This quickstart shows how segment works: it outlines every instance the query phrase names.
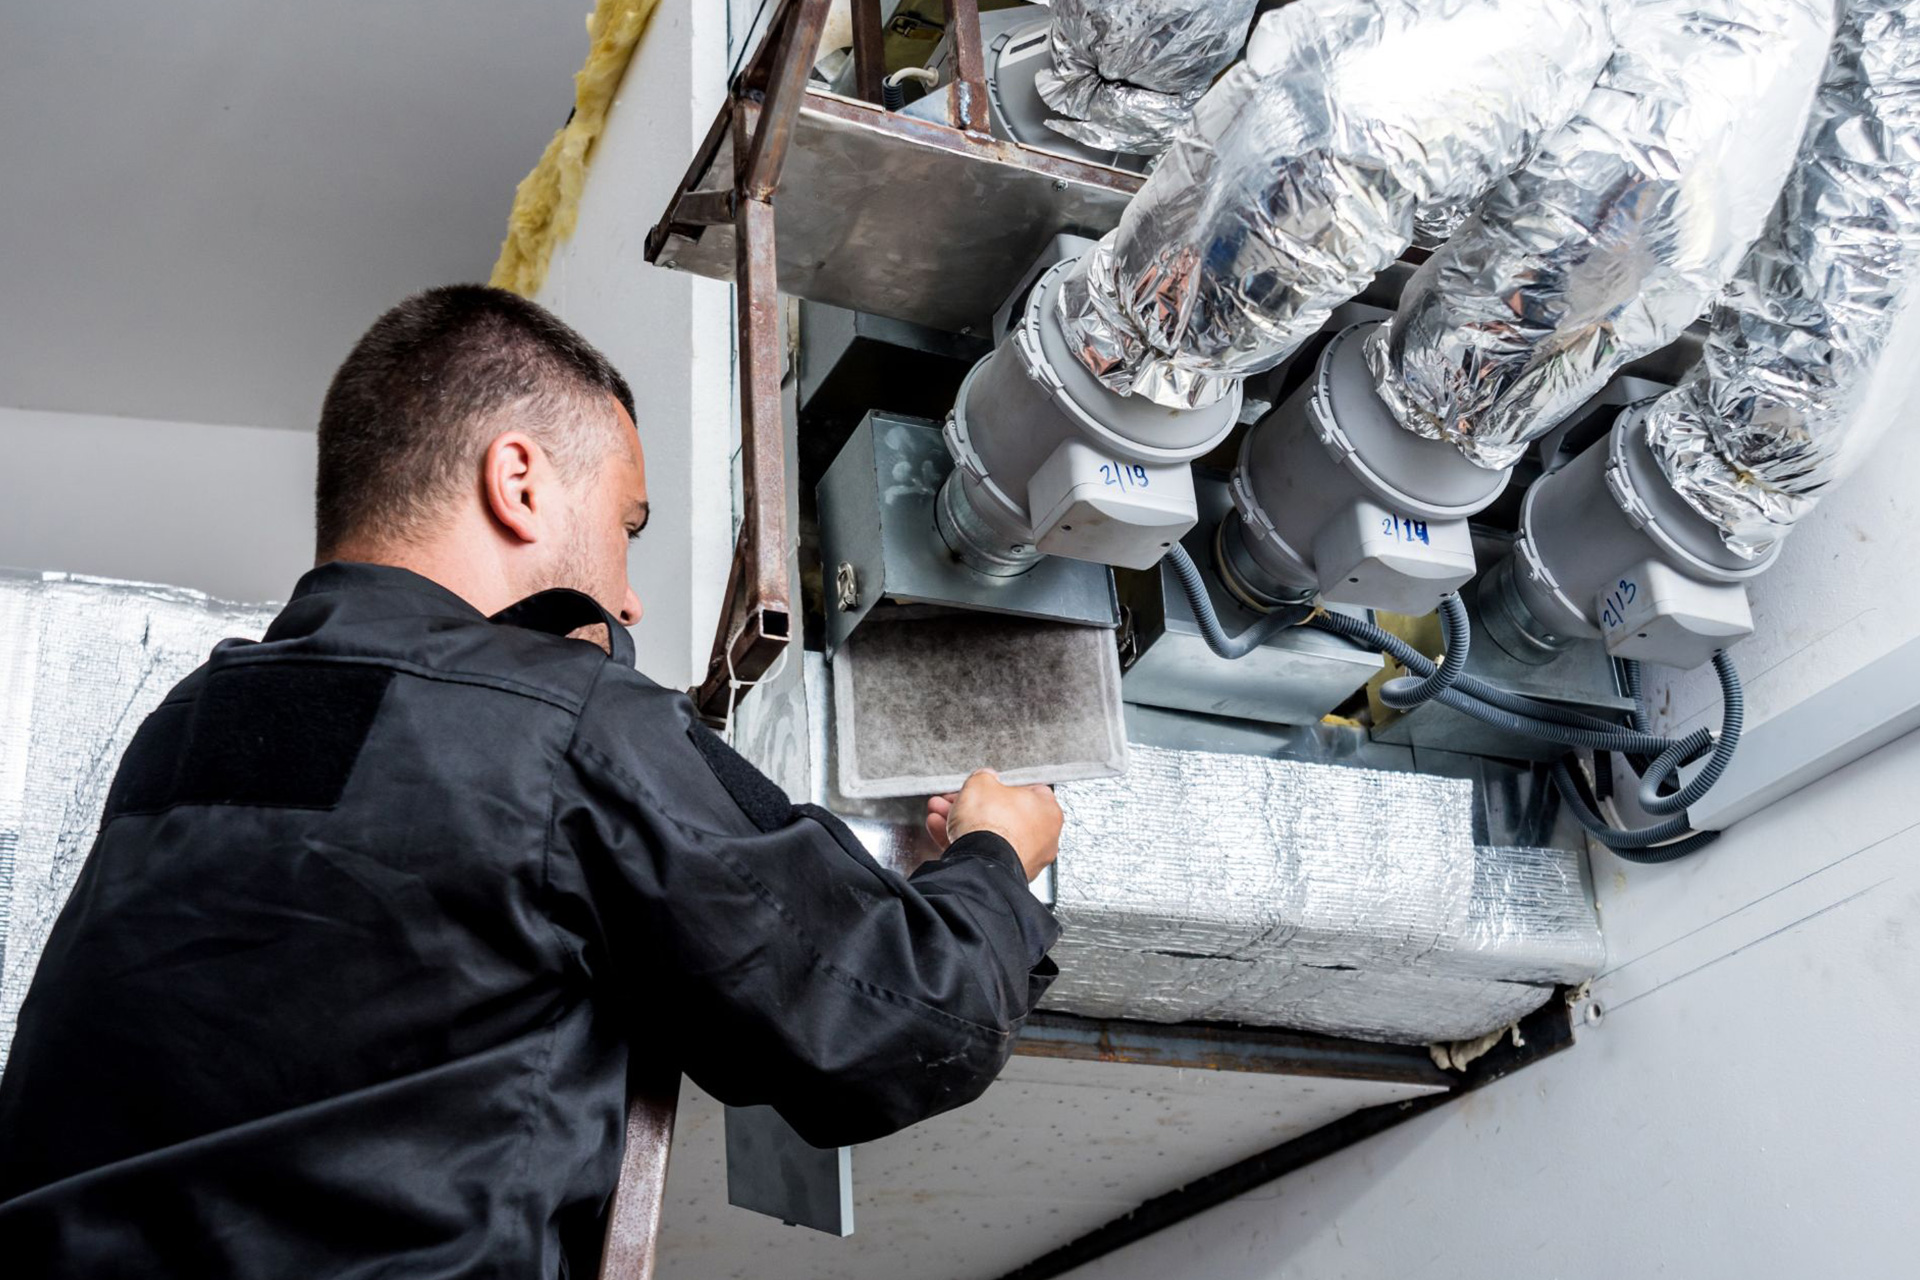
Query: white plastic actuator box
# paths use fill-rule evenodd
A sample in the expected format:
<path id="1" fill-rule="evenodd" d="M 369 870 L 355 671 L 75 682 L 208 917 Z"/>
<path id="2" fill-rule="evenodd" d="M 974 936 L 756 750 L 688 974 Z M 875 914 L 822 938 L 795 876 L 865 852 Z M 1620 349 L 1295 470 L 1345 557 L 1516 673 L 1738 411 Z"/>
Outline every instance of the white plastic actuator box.
<path id="1" fill-rule="evenodd" d="M 1643 405 L 1629 408 L 1617 418 L 1607 437 L 1534 484 L 1527 494 L 1511 565 L 1484 588 L 1482 613 L 1496 642 L 1522 660 L 1544 661 L 1574 639 L 1599 637 L 1612 655 L 1683 668 L 1696 667 L 1753 629 L 1745 582 L 1769 568 L 1775 555 L 1748 561 L 1727 548 L 1714 528 L 1671 489 L 1646 445 Z"/>
<path id="2" fill-rule="evenodd" d="M 1503 491 L 1510 473 L 1476 467 L 1450 445 L 1402 430 L 1375 392 L 1361 352 L 1371 323 L 1343 329 L 1322 352 L 1313 377 L 1248 433 L 1230 485 L 1236 511 L 1221 535 L 1222 569 L 1235 589 L 1262 603 L 1316 592 L 1329 603 L 1363 606 L 1419 616 L 1434 610 L 1443 596 L 1471 580 L 1476 568 L 1468 521 Z"/>
<path id="3" fill-rule="evenodd" d="M 1196 501 L 1190 465 L 1128 462 L 1077 439 L 1061 443 L 1028 483 L 1028 499 L 1036 546 L 1043 553 L 1137 569 L 1151 568 L 1196 522 Z"/>
<path id="4" fill-rule="evenodd" d="M 1056 299 L 1070 258 L 1059 261 L 1037 278 L 1011 331 L 965 377 L 944 432 L 955 465 L 936 506 L 939 533 L 955 557 L 983 574 L 1015 575 L 1040 555 L 1050 554 L 1134 569 L 1151 568 L 1199 520 L 1189 464 L 1224 439 L 1236 424 L 1241 398 L 1239 391 L 1198 410 L 1171 408 L 1108 390 L 1075 358 L 1057 321 Z"/>

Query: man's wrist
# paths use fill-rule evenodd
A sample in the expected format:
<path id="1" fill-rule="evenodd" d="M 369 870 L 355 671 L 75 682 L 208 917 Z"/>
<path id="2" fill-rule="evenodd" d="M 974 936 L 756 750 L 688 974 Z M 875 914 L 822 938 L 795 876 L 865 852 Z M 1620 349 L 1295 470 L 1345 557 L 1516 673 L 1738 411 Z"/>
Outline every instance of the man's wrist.
<path id="1" fill-rule="evenodd" d="M 943 856 L 949 858 L 982 857 L 1001 863 L 1018 872 L 1024 881 L 1027 877 L 1025 864 L 1011 838 L 1002 830 L 989 826 L 977 826 L 953 836 Z"/>

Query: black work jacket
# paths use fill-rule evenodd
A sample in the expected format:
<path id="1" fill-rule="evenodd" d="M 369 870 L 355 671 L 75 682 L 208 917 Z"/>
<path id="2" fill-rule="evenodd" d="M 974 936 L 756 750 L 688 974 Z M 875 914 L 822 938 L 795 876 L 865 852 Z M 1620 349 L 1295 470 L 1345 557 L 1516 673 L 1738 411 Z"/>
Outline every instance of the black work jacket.
<path id="1" fill-rule="evenodd" d="M 611 625 L 615 656 L 563 633 L 607 616 L 584 595 L 548 591 L 490 619 L 435 583 L 399 568 L 333 563 L 308 573 L 261 643 L 226 641 L 139 728 L 110 790 L 100 832 L 26 996 L 0 1092 L 0 1272 L 17 1277 L 591 1277 L 619 1159 L 629 1055 L 680 1068 L 723 1102 L 774 1105 L 808 1140 L 823 1146 L 867 1141 L 977 1097 L 1006 1061 L 1013 1036 L 1054 970 L 1043 956 L 1058 932 L 1003 839 L 969 835 L 907 880 L 879 866 L 833 816 L 788 798 L 694 720 L 689 701 L 635 673 L 625 629 Z"/>

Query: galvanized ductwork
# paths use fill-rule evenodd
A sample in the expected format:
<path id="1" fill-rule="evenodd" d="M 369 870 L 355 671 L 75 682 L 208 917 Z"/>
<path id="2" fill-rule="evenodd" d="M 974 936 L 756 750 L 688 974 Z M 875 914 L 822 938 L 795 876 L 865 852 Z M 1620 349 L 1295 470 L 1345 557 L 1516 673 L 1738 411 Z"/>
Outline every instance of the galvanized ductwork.
<path id="1" fill-rule="evenodd" d="M 1644 417 L 1649 444 L 1671 486 L 1745 559 L 1761 562 L 1904 406 L 1893 385 L 1911 377 L 1909 363 L 1891 358 L 1895 328 L 1912 313 L 1913 280 L 1920 262 L 1920 7 L 1907 0 L 1854 0 L 1842 18 L 1799 157 L 1766 228 L 1712 314 L 1712 328 L 1701 362 L 1679 387 L 1653 404 Z"/>
<path id="2" fill-rule="evenodd" d="M 1668 343 L 1699 315 L 1761 231 L 1801 137 L 1833 25 L 1831 0 L 1651 0 L 1629 6 L 1616 26 L 1616 48 L 1579 111 L 1524 166 L 1494 186 L 1460 230 L 1415 274 L 1390 325 L 1374 336 L 1368 355 L 1382 396 L 1402 424 L 1421 435 L 1449 440 L 1482 467 L 1502 469 L 1591 395 L 1627 360 Z"/>
<path id="3" fill-rule="evenodd" d="M 1039 73 L 1035 83 L 1047 104 L 1068 118 L 1046 122 L 1056 132 L 1097 150 L 1153 155 L 1165 148 L 1219 73 L 1237 56 L 1245 41 L 1258 0 L 1052 0 L 1050 42 L 1052 67 Z"/>
<path id="4" fill-rule="evenodd" d="M 1531 0 L 1297 0 L 1260 20 L 1243 59 L 1208 92 L 1116 229 L 1069 275 L 1060 293 L 1059 318 L 1075 357 L 1110 389 L 1173 407 L 1195 407 L 1220 400 L 1246 375 L 1276 364 L 1407 247 L 1422 212 L 1444 217 L 1523 161 L 1578 106 L 1611 47 L 1602 0 L 1541 4 Z"/>

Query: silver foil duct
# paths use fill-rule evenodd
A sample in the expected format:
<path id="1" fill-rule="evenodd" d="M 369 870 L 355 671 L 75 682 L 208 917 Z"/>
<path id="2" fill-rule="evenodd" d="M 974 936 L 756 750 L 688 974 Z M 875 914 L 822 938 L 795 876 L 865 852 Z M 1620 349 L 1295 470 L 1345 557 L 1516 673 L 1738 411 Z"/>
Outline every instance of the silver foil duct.
<path id="1" fill-rule="evenodd" d="M 1576 852 L 1546 849 L 1476 847 L 1471 837 L 1471 784 L 1454 779 L 1242 756 L 1165 750 L 1135 745 L 1126 778 L 1058 787 L 1067 820 L 1056 879 L 1056 909 L 1065 931 L 1053 955 L 1062 969 L 1045 1005 L 1090 1016 L 1242 1022 L 1409 1043 L 1470 1038 L 1507 1025 L 1547 1001 L 1555 983 L 1579 983 L 1598 971 L 1605 953 Z"/>
<path id="2" fill-rule="evenodd" d="M 1889 343 L 1897 322 L 1912 315 L 1915 271 L 1920 267 L 1920 2 L 1854 0 L 1842 18 L 1798 159 L 1765 230 L 1716 306 L 1702 359 L 1680 386 L 1653 404 L 1646 418 L 1649 445 L 1675 490 L 1720 530 L 1728 547 L 1754 560 L 1766 554 L 1842 475 L 1905 405 L 1885 383 L 1910 376 L 1910 362 L 1890 356 L 1911 346 Z"/>
<path id="3" fill-rule="evenodd" d="M 1099 150 L 1154 154 L 1164 149 L 1218 74 L 1237 56 L 1245 41 L 1258 0 L 1052 0 L 1050 33 L 1051 69 L 1039 72 L 1035 83 L 1045 102 L 1071 119 L 1047 121 L 1049 128 Z"/>
<path id="4" fill-rule="evenodd" d="M 141 722 L 175 684 L 204 662 L 216 642 L 229 636 L 259 637 L 278 607 L 233 605 L 187 590 L 58 574 L 0 574 L 0 1068 L 4 1065 L 24 995 L 47 937 L 94 840 L 104 800 L 121 755 Z"/>
<path id="5" fill-rule="evenodd" d="M 1299 0 L 1262 17 L 1241 61 L 1207 93 L 1115 230 L 1081 261 L 1062 292 L 1058 316 L 1080 361 L 1110 388 L 1177 408 L 1212 403 L 1239 379 L 1279 362 L 1411 243 L 1417 217 L 1445 220 L 1532 153 L 1580 102 L 1611 48 L 1603 0 Z"/>
<path id="6" fill-rule="evenodd" d="M 1762 228 L 1802 133 L 1832 28 L 1832 0 L 1639 0 L 1621 10 L 1615 50 L 1580 109 L 1524 166 L 1494 186 L 1460 230 L 1413 275 L 1392 322 L 1376 332 L 1367 352 L 1381 395 L 1403 425 L 1423 436 L 1450 440 L 1478 465 L 1501 470 L 1596 391 L 1624 362 L 1674 340 L 1725 284 Z"/>

